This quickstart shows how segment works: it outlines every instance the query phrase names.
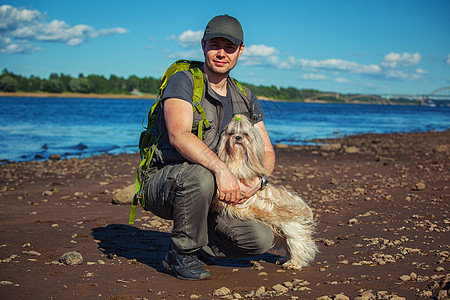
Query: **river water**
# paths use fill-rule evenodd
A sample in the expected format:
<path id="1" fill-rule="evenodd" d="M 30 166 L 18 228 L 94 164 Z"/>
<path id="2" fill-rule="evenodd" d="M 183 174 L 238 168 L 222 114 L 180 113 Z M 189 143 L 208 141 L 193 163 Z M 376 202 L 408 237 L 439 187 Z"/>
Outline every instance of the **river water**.
<path id="1" fill-rule="evenodd" d="M 137 99 L 105 99 L 59 98 L 0 97 L 0 161 L 19 161 L 46 160 L 52 154 L 59 154 L 64 158 L 77 157 L 82 158 L 102 154 L 136 153 L 143 120 L 153 100 Z M 434 107 L 374 105 L 301 103 L 261 101 L 267 116 L 265 123 L 273 143 L 282 143 L 298 145 L 307 144 L 313 139 L 332 138 L 361 133 L 391 133 L 441 131 L 450 130 L 450 107 Z"/>

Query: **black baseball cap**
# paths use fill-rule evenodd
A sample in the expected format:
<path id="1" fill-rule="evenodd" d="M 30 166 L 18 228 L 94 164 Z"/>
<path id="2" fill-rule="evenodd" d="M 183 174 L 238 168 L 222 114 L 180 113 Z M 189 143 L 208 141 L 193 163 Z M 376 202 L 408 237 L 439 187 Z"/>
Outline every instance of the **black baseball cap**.
<path id="1" fill-rule="evenodd" d="M 204 32 L 203 39 L 206 41 L 218 37 L 226 38 L 236 45 L 241 45 L 244 39 L 243 36 L 243 32 L 242 27 L 239 21 L 235 18 L 226 14 L 224 15 L 220 15 L 215 17 L 210 20 Z"/>

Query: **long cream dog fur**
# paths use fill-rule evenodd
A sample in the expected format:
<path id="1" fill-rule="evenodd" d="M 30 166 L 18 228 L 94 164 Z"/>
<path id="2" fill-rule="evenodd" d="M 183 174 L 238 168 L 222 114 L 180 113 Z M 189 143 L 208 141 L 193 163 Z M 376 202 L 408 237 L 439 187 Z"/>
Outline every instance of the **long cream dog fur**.
<path id="1" fill-rule="evenodd" d="M 244 220 L 251 219 L 256 220 L 271 227 L 275 237 L 277 246 L 282 246 L 286 251 L 286 257 L 279 260 L 283 267 L 289 269 L 301 269 L 313 260 L 318 250 L 312 236 L 315 224 L 311 208 L 297 195 L 288 191 L 284 188 L 270 184 L 264 189 L 259 191 L 243 203 L 236 205 L 229 205 L 216 198 L 214 209 L 222 213 Z M 218 149 L 218 157 L 225 162 L 238 180 L 245 184 L 249 182 L 256 177 L 262 178 L 267 172 L 264 167 L 264 143 L 259 133 L 245 116 L 237 114 L 221 134 L 221 139 Z"/>

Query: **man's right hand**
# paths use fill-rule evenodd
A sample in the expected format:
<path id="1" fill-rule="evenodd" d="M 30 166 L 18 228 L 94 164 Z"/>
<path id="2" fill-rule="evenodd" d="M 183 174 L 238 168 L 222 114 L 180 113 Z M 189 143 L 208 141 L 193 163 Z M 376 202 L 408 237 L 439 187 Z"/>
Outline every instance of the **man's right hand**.
<path id="1" fill-rule="evenodd" d="M 219 200 L 224 202 L 228 204 L 234 205 L 238 203 L 241 199 L 241 195 L 240 186 L 237 179 L 224 164 L 221 169 L 215 173 L 216 180 L 218 191 L 219 196 Z"/>

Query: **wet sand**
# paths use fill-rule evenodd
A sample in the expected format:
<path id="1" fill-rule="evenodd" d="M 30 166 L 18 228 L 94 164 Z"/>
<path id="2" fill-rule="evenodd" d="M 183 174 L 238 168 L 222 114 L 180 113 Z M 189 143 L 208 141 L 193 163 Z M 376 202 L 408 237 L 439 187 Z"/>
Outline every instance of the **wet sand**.
<path id="1" fill-rule="evenodd" d="M 0 291 L 2 299 L 77 299 L 81 298 L 108 299 L 253 299 L 278 297 L 282 299 L 411 299 L 444 299 L 449 287 L 450 220 L 449 215 L 450 131 L 422 133 L 381 135 L 370 134 L 326 141 L 320 146 L 297 147 L 281 145 L 276 146 L 277 164 L 272 181 L 300 194 L 314 210 L 318 223 L 316 238 L 320 251 L 313 264 L 299 271 L 284 270 L 274 263 L 278 255 L 284 255 L 280 249 L 262 256 L 245 259 L 222 259 L 207 267 L 213 276 L 205 281 L 180 281 L 165 271 L 160 263 L 168 247 L 171 222 L 162 220 L 139 208 L 135 225 L 128 225 L 129 205 L 112 205 L 112 192 L 133 183 L 139 155 L 100 156 L 79 160 L 14 163 L 0 165 Z M 68 265 L 58 262 L 63 253 L 78 251 L 83 257 L 82 264 Z"/>

